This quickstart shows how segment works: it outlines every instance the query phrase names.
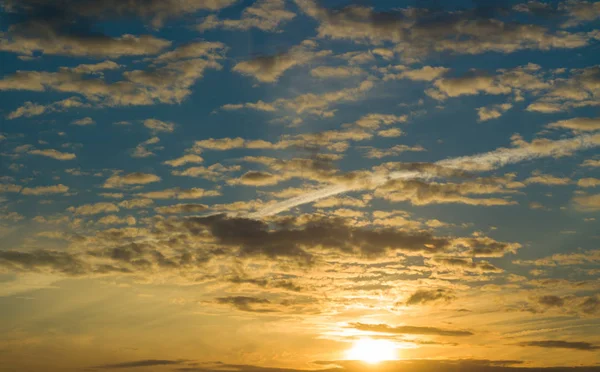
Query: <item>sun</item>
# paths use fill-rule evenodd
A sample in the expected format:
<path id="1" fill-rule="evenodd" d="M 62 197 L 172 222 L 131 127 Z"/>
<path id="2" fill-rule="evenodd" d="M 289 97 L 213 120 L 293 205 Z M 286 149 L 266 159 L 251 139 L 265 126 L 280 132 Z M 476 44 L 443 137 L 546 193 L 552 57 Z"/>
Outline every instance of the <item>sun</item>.
<path id="1" fill-rule="evenodd" d="M 368 338 L 362 338 L 354 342 L 353 347 L 346 352 L 346 358 L 350 360 L 358 360 L 373 364 L 376 363 L 387 360 L 397 360 L 397 347 L 393 342 L 386 340 L 375 340 Z"/>

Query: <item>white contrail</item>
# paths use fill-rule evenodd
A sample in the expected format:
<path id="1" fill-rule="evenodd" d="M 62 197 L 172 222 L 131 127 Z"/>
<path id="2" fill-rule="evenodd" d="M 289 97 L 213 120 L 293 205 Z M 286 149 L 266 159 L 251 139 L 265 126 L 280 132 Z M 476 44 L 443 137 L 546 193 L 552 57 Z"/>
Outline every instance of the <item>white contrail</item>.
<path id="1" fill-rule="evenodd" d="M 442 160 L 433 164 L 445 168 L 469 171 L 489 171 L 503 166 L 537 158 L 555 156 L 566 155 L 576 151 L 588 149 L 600 146 L 600 134 L 589 134 L 556 141 L 548 140 L 539 140 L 523 147 L 509 148 L 501 148 L 490 152 Z M 329 186 L 309 193 L 285 200 L 262 209 L 247 216 L 251 218 L 260 218 L 273 215 L 300 205 L 313 202 L 321 199 L 354 190 L 365 188 L 365 180 L 371 189 L 382 185 L 390 180 L 405 179 L 428 178 L 434 177 L 436 175 L 422 171 L 395 171 L 384 175 L 378 173 L 372 174 L 362 182 L 357 182 L 350 184 L 342 184 Z"/>

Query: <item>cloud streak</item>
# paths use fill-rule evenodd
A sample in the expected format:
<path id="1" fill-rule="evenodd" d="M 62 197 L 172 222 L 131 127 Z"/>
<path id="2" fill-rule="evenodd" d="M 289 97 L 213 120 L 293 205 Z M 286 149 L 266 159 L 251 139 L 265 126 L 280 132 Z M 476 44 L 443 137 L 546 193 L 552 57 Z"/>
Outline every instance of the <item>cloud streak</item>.
<path id="1" fill-rule="evenodd" d="M 525 141 L 519 136 L 513 136 L 513 143 L 518 147 L 510 148 L 500 148 L 490 152 L 473 155 L 442 160 L 434 163 L 436 166 L 453 170 L 457 170 L 481 172 L 493 170 L 509 164 L 513 164 L 538 158 L 567 156 L 576 151 L 580 151 L 600 146 L 600 133 L 591 135 L 583 135 L 561 140 L 554 141 L 546 139 L 536 139 L 529 143 Z M 386 174 L 372 173 L 364 179 L 347 183 L 333 185 L 271 205 L 249 215 L 250 218 L 261 218 L 277 214 L 291 208 L 350 191 L 362 189 L 366 187 L 376 188 L 392 180 L 430 179 L 436 177 L 433 173 L 416 170 L 403 170 L 390 172 Z"/>

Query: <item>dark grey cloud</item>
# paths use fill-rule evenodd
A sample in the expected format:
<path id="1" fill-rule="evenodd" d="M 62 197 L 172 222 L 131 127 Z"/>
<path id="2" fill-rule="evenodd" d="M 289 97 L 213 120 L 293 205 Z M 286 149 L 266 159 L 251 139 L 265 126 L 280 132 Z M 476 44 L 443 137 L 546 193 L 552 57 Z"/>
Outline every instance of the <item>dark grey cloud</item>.
<path id="1" fill-rule="evenodd" d="M 556 296 L 551 295 L 547 295 L 539 298 L 538 297 L 538 302 L 542 305 L 550 307 L 561 307 L 563 306 L 565 302 L 563 298 Z"/>
<path id="2" fill-rule="evenodd" d="M 382 362 L 377 365 L 377 371 L 384 372 L 409 371 L 414 372 L 535 372 L 600 372 L 600 366 L 580 367 L 555 367 L 543 368 L 519 367 L 524 361 L 516 360 L 492 360 L 461 359 L 457 360 L 407 360 Z M 337 361 L 315 361 L 315 365 L 325 366 L 336 365 L 336 367 L 316 368 L 308 370 L 263 367 L 250 365 L 238 365 L 218 363 L 177 368 L 176 371 L 185 372 L 214 372 L 226 370 L 234 370 L 240 372 L 352 372 L 365 372 L 365 363 L 356 361 L 339 360 Z"/>
<path id="3" fill-rule="evenodd" d="M 249 312 L 257 312 L 259 313 L 272 312 L 276 310 L 264 308 L 260 308 L 258 309 L 251 306 L 254 305 L 259 305 L 272 304 L 268 299 L 246 296 L 229 296 L 227 297 L 221 297 L 216 299 L 216 302 L 220 304 L 229 304 L 233 306 L 239 310 Z"/>
<path id="4" fill-rule="evenodd" d="M 191 231 L 197 231 L 201 227 L 208 229 L 217 242 L 223 245 L 239 247 L 239 254 L 243 256 L 262 255 L 270 257 L 294 257 L 309 263 L 313 257 L 310 251 L 311 248 L 329 249 L 365 257 L 377 257 L 394 250 L 406 252 L 434 254 L 451 250 L 465 250 L 474 255 L 501 255 L 514 249 L 514 244 L 494 241 L 488 238 L 465 238 L 439 237 L 425 231 L 405 231 L 397 229 L 381 229 L 361 228 L 348 225 L 341 219 L 327 218 L 312 221 L 302 226 L 295 226 L 289 223 L 272 227 L 264 221 L 242 218 L 229 218 L 223 215 L 214 215 L 206 217 L 192 217 L 184 220 L 183 225 Z"/>
<path id="5" fill-rule="evenodd" d="M 350 326 L 355 329 L 363 331 L 397 334 L 411 334 L 428 335 L 451 336 L 470 336 L 474 333 L 464 330 L 450 330 L 433 327 L 411 326 L 390 326 L 386 324 L 373 324 L 355 323 L 351 323 Z"/>
<path id="6" fill-rule="evenodd" d="M 455 297 L 452 291 L 445 289 L 437 289 L 435 290 L 419 290 L 413 293 L 408 299 L 405 304 L 408 306 L 417 305 L 421 305 L 433 302 L 442 301 L 448 302 L 454 300 Z"/>
<path id="7" fill-rule="evenodd" d="M 120 369 L 125 368 L 148 367 L 156 366 L 173 365 L 177 365 L 186 362 L 182 360 L 169 360 L 151 359 L 146 360 L 141 360 L 128 362 L 100 365 L 91 368 L 102 369 Z"/>
<path id="8" fill-rule="evenodd" d="M 577 350 L 590 351 L 599 350 L 600 346 L 597 346 L 587 342 L 574 342 L 558 340 L 543 340 L 539 341 L 534 341 L 522 342 L 517 345 L 524 346 L 530 346 L 546 348 L 550 348 L 573 349 Z"/>
<path id="9" fill-rule="evenodd" d="M 326 8 L 327 3 L 313 0 L 295 0 L 300 8 L 319 23 L 317 30 L 319 37 L 350 40 L 375 44 L 392 43 L 396 52 L 409 59 L 420 58 L 431 53 L 477 54 L 487 52 L 511 53 L 523 49 L 546 50 L 554 48 L 576 48 L 588 45 L 592 37 L 583 34 L 553 31 L 537 22 L 527 23 L 519 22 L 518 16 L 523 14 L 510 8 L 511 2 L 475 2 L 473 7 L 453 11 L 439 7 L 426 8 L 419 4 L 413 8 L 400 9 L 393 11 L 378 11 L 371 7 L 363 5 L 351 5 L 341 8 Z"/>

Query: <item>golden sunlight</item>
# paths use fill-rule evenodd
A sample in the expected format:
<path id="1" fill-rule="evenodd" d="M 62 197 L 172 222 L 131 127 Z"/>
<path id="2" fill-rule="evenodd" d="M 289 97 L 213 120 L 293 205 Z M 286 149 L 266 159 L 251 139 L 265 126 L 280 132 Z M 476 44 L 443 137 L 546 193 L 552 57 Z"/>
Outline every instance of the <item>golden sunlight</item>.
<path id="1" fill-rule="evenodd" d="M 352 360 L 358 360 L 370 363 L 376 363 L 388 360 L 397 360 L 397 347 L 393 342 L 386 340 L 375 340 L 368 338 L 363 338 L 356 341 L 351 349 L 346 352 L 346 358 Z"/>

